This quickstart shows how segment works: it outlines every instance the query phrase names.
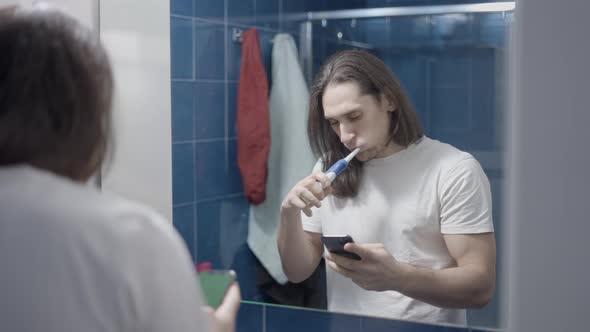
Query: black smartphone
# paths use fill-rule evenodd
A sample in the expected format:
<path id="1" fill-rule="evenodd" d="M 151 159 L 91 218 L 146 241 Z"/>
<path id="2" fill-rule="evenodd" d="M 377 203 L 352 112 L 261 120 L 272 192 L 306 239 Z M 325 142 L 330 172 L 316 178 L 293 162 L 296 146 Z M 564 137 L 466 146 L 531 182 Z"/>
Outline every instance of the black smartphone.
<path id="1" fill-rule="evenodd" d="M 232 270 L 207 270 L 199 273 L 199 278 L 202 289 L 207 305 L 215 309 L 217 309 L 221 304 L 229 288 L 236 280 L 236 273 Z"/>
<path id="2" fill-rule="evenodd" d="M 351 236 L 347 235 L 322 235 L 321 239 L 323 244 L 325 245 L 329 252 L 338 255 L 346 257 L 352 259 L 357 260 L 361 260 L 361 257 L 354 253 L 343 250 L 346 243 L 352 243 L 354 242 Z"/>

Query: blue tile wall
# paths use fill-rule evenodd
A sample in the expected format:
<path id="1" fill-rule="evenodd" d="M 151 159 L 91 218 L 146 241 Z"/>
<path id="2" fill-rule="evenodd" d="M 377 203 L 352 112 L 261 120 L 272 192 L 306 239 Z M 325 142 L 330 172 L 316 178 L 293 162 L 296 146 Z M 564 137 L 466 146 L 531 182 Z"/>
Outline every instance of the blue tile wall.
<path id="1" fill-rule="evenodd" d="M 193 260 L 195 260 L 195 238 L 196 234 L 195 223 L 195 204 L 191 202 L 190 204 L 178 205 L 173 208 L 173 223 L 175 227 L 185 242 L 186 246 L 190 253 Z"/>
<path id="2" fill-rule="evenodd" d="M 280 15 L 287 15 L 293 13 L 301 13 L 310 10 L 306 5 L 306 1 L 287 1 L 283 0 L 280 4 L 281 6 L 280 11 Z M 279 29 L 286 32 L 293 33 L 299 33 L 299 22 L 288 21 L 280 20 L 279 23 Z"/>
<path id="3" fill-rule="evenodd" d="M 468 105 L 469 95 L 469 89 L 466 87 L 446 87 L 433 87 L 431 90 L 431 95 L 433 107 L 431 114 L 432 121 L 437 124 L 433 129 L 436 133 L 459 132 L 464 133 L 469 130 L 470 122 Z"/>
<path id="4" fill-rule="evenodd" d="M 340 10 L 343 9 L 367 8 L 367 0 L 341 0 L 337 1 L 325 0 L 306 0 L 302 1 L 292 0 L 283 0 L 283 10 L 288 13 L 291 12 L 314 11 Z"/>
<path id="5" fill-rule="evenodd" d="M 256 0 L 227 0 L 227 14 L 229 22 L 236 22 L 253 25 L 255 22 L 255 14 Z"/>
<path id="6" fill-rule="evenodd" d="M 473 41 L 472 25 L 470 23 L 470 16 L 463 14 L 451 14 L 449 15 L 438 15 L 430 17 L 432 45 L 436 47 L 443 48 L 449 46 L 455 46 L 464 45 L 468 47 Z"/>
<path id="7" fill-rule="evenodd" d="M 264 323 L 263 319 L 264 315 L 263 311 L 266 308 L 262 305 L 242 303 L 239 310 L 237 319 L 236 330 L 238 332 L 264 332 Z"/>
<path id="8" fill-rule="evenodd" d="M 391 29 L 392 29 L 391 18 L 373 18 L 375 19 L 361 20 L 357 24 L 363 26 L 366 34 L 366 42 L 370 44 L 381 45 L 386 45 L 390 42 L 392 38 L 392 34 Z"/>
<path id="9" fill-rule="evenodd" d="M 195 55 L 195 78 L 198 80 L 225 80 L 225 50 L 223 42 L 225 33 L 225 27 L 223 23 L 214 23 L 196 20 L 194 28 L 195 30 L 195 39 L 194 43 Z"/>
<path id="10" fill-rule="evenodd" d="M 485 332 L 486 328 L 474 329 L 466 327 L 459 327 L 439 325 L 432 325 L 407 321 L 391 320 L 376 318 L 303 309 L 257 303 L 243 302 L 240 307 L 237 323 L 237 331 L 246 331 L 286 332 L 297 331 L 320 332 L 332 331 L 337 332 L 462 332 Z"/>
<path id="11" fill-rule="evenodd" d="M 474 31 L 481 42 L 492 46 L 499 47 L 506 43 L 506 34 L 503 33 L 505 29 L 506 23 L 505 25 L 506 16 L 502 13 L 491 13 L 484 16 L 482 15 L 478 16 L 474 23 Z"/>
<path id="12" fill-rule="evenodd" d="M 469 77 L 471 68 L 468 56 L 460 53 L 452 53 L 448 52 L 439 55 L 435 57 L 435 62 L 433 63 L 432 74 L 432 80 L 431 85 L 438 88 L 467 88 L 469 81 Z"/>
<path id="13" fill-rule="evenodd" d="M 231 139 L 237 136 L 237 109 L 238 87 L 238 82 L 227 82 L 228 96 L 228 115 L 226 123 L 226 127 L 228 128 L 228 135 Z"/>
<path id="14" fill-rule="evenodd" d="M 224 82 L 195 82 L 193 94 L 198 102 L 195 106 L 194 127 L 195 140 L 203 139 L 224 138 L 225 134 L 225 105 L 226 97 L 225 93 L 226 85 Z"/>
<path id="15" fill-rule="evenodd" d="M 432 29 L 431 20 L 429 16 L 419 16 L 417 17 L 394 17 L 390 19 L 390 41 L 384 44 L 377 44 L 377 47 L 413 47 L 422 46 L 431 41 Z"/>
<path id="16" fill-rule="evenodd" d="M 394 320 L 383 319 L 363 317 L 362 319 L 362 331 L 370 331 L 379 332 L 396 331 L 419 332 L 457 332 L 466 331 L 469 330 L 465 328 L 446 326 L 439 326 L 413 322 Z"/>
<path id="17" fill-rule="evenodd" d="M 242 185 L 235 156 L 230 156 L 230 152 L 237 154 L 235 149 L 236 141 L 232 140 L 227 141 L 221 140 L 206 142 L 200 142 L 196 143 L 195 150 L 196 185 L 195 190 L 197 200 L 209 199 L 221 196 L 236 194 L 242 192 Z M 228 150 L 226 155 L 226 145 Z"/>
<path id="18" fill-rule="evenodd" d="M 501 137 L 502 130 L 499 111 L 500 106 L 495 82 L 503 78 L 496 74 L 496 55 L 493 50 L 473 55 L 472 59 L 471 84 L 472 96 L 470 99 L 470 104 L 472 124 L 472 131 L 477 134 L 478 138 L 475 143 L 478 150 L 496 150 L 500 148 L 497 141 L 497 137 Z"/>
<path id="19" fill-rule="evenodd" d="M 325 312 L 308 310 L 294 310 L 290 308 L 269 306 L 266 306 L 266 310 L 265 323 L 267 332 L 282 332 L 317 331 L 359 332 L 361 325 L 361 318 L 357 316 L 338 314 L 330 314 Z"/>
<path id="20" fill-rule="evenodd" d="M 193 124 L 195 113 L 194 105 L 195 97 L 194 93 L 195 89 L 194 83 L 190 81 L 173 81 L 171 94 L 172 104 L 172 138 L 174 142 L 185 141 L 191 141 L 194 137 L 194 131 Z"/>
<path id="21" fill-rule="evenodd" d="M 308 11 L 316 11 L 325 10 L 327 5 L 328 0 L 319 0 L 315 1 L 311 0 L 292 1 L 286 0 L 282 0 L 282 8 L 284 13 L 292 13 Z"/>
<path id="22" fill-rule="evenodd" d="M 296 13 L 300 12 L 309 11 L 313 10 L 307 4 L 308 0 L 296 1 L 283 0 L 278 4 L 281 6 L 280 10 L 282 10 L 282 14 Z M 326 0 L 319 0 L 318 3 L 325 1 Z"/>
<path id="23" fill-rule="evenodd" d="M 279 29 L 280 1 L 274 0 L 255 0 L 255 6 L 256 26 L 277 30 Z"/>
<path id="24" fill-rule="evenodd" d="M 183 18 L 171 17 L 171 72 L 172 78 L 183 79 L 193 79 L 193 43 L 192 20 Z"/>
<path id="25" fill-rule="evenodd" d="M 243 188 L 241 178 L 238 167 L 238 158 L 237 160 L 238 155 L 237 138 L 230 138 L 227 140 L 228 158 L 228 167 L 230 172 L 230 176 L 228 180 L 230 184 L 229 188 L 234 192 L 239 192 L 239 193 L 243 192 Z"/>
<path id="26" fill-rule="evenodd" d="M 411 99 L 415 102 L 419 102 L 424 99 L 424 82 L 426 78 L 426 66 L 425 59 L 418 54 L 409 51 L 408 54 L 401 54 L 389 57 L 387 62 L 394 74 L 400 81 L 405 90 L 410 94 Z"/>
<path id="27" fill-rule="evenodd" d="M 193 7 L 194 3 L 193 0 L 171 0 L 170 3 L 170 8 L 171 14 L 186 16 L 190 17 L 193 16 L 193 12 L 194 8 Z"/>
<path id="28" fill-rule="evenodd" d="M 214 20 L 219 20 L 223 21 L 225 13 L 225 0 L 204 1 L 206 0 L 192 0 L 195 2 L 194 9 L 194 17 L 203 18 Z"/>
<path id="29" fill-rule="evenodd" d="M 173 181 L 173 201 L 174 205 L 194 202 L 195 197 L 194 192 L 195 175 L 194 156 L 194 143 L 174 143 L 172 146 L 172 159 L 173 171 L 172 175 Z"/>
<path id="30" fill-rule="evenodd" d="M 378 56 L 384 59 L 386 63 L 400 82 L 405 91 L 409 94 L 410 99 L 419 115 L 423 126 L 427 132 L 429 132 L 430 122 L 429 104 L 428 104 L 430 92 L 428 88 L 429 84 L 427 82 L 429 79 L 428 59 L 419 53 L 414 51 L 407 51 L 409 52 L 399 53 L 393 56 L 388 56 L 376 53 Z"/>

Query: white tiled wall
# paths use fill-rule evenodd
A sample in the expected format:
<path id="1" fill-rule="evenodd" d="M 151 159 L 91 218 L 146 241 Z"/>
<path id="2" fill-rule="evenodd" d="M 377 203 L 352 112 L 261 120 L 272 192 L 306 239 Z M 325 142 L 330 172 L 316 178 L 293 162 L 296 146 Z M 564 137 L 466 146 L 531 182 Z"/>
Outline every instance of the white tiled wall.
<path id="1" fill-rule="evenodd" d="M 67 12 L 71 15 L 76 17 L 78 20 L 94 29 L 98 29 L 98 10 L 99 0 L 0 0 L 0 6 L 11 5 L 20 5 L 24 7 L 28 7 L 34 5 L 43 5 L 45 4 L 57 7 Z"/>
<path id="2" fill-rule="evenodd" d="M 102 180 L 103 188 L 143 202 L 155 208 L 169 220 L 172 220 L 171 129 L 170 74 L 170 34 L 169 1 L 117 0 L 100 0 L 100 35 L 110 55 L 115 77 L 116 89 L 114 114 L 115 132 L 115 151 L 112 163 L 106 166 Z"/>

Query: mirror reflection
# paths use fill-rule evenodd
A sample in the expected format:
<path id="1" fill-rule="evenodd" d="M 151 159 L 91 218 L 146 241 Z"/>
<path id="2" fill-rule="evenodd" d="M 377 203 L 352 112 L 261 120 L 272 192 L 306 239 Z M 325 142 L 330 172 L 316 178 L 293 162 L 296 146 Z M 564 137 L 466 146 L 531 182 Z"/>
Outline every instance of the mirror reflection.
<path id="1" fill-rule="evenodd" d="M 210 262 L 214 267 L 236 269 L 245 300 L 312 308 L 387 318 L 490 327 L 500 327 L 499 295 L 502 285 L 498 279 L 504 251 L 496 243 L 502 239 L 503 119 L 505 104 L 507 36 L 512 19 L 513 3 L 496 4 L 481 13 L 475 3 L 461 6 L 389 7 L 377 12 L 368 7 L 345 12 L 338 9 L 300 14 L 311 9 L 289 5 L 279 21 L 228 15 L 228 30 L 214 17 L 197 15 L 195 19 L 171 13 L 174 181 L 174 222 L 193 253 L 195 263 Z M 175 55 L 175 38 L 193 24 L 195 28 L 194 60 L 186 70 Z M 194 113 L 190 122 L 174 121 L 187 109 Z M 339 162 L 358 147 L 360 151 L 347 162 Z M 225 51 L 226 60 L 215 55 L 216 46 Z M 331 174 L 328 170 L 337 163 L 346 164 Z M 361 260 L 344 257 L 348 253 L 359 255 Z"/>

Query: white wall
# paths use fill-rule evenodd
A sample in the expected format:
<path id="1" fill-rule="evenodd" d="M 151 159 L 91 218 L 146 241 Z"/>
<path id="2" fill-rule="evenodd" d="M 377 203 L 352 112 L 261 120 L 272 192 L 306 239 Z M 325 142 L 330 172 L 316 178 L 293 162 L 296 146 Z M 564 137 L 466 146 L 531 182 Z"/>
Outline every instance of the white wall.
<path id="1" fill-rule="evenodd" d="M 586 0 L 557 1 L 553 0 L 517 0 L 512 68 L 514 75 L 513 103 L 509 119 L 511 125 L 508 176 L 510 210 L 507 217 L 510 246 L 508 325 L 510 331 L 588 331 L 590 315 L 590 189 L 590 112 L 589 107 L 590 85 L 590 44 L 587 39 L 590 28 L 590 2 Z"/>
<path id="2" fill-rule="evenodd" d="M 100 0 L 100 29 L 101 37 L 110 55 L 115 75 L 116 91 L 114 115 L 115 131 L 115 151 L 113 163 L 103 172 L 102 185 L 105 190 L 116 192 L 124 196 L 141 201 L 153 207 L 170 220 L 172 219 L 171 121 L 170 72 L 170 42 L 169 1 L 119 0 Z"/>
<path id="3" fill-rule="evenodd" d="M 59 8 L 67 12 L 71 15 L 75 17 L 80 21 L 95 30 L 98 28 L 98 8 L 99 0 L 0 0 L 0 6 L 11 5 L 20 5 L 24 7 L 29 7 L 35 4 L 48 4 Z"/>
<path id="4" fill-rule="evenodd" d="M 129 198 L 141 201 L 155 208 L 169 220 L 172 220 L 171 122 L 170 75 L 170 42 L 169 1 L 113 0 L 0 0 L 0 6 L 15 5 L 30 6 L 36 3 L 47 3 L 62 9 L 93 29 L 100 30 L 101 37 L 110 55 L 116 82 L 116 90 L 114 115 L 115 131 L 115 151 L 112 163 L 105 168 L 102 175 L 102 186 L 105 190 L 115 192 Z"/>
<path id="5" fill-rule="evenodd" d="M 59 8 L 74 16 L 83 23 L 99 32 L 110 56 L 115 76 L 116 90 L 114 115 L 115 133 L 115 149 L 113 161 L 102 172 L 102 188 L 150 205 L 164 215 L 168 220 L 172 219 L 171 119 L 170 82 L 170 42 L 169 1 L 113 0 L 0 0 L 0 6 L 19 4 L 26 7 L 40 3 L 46 3 Z"/>

